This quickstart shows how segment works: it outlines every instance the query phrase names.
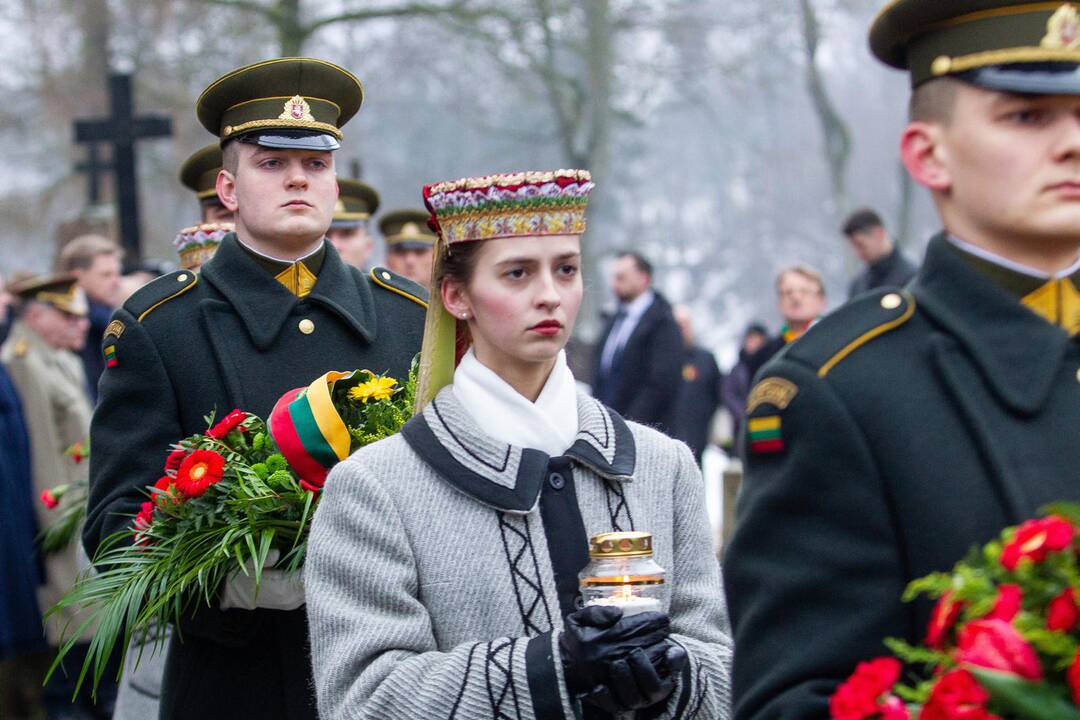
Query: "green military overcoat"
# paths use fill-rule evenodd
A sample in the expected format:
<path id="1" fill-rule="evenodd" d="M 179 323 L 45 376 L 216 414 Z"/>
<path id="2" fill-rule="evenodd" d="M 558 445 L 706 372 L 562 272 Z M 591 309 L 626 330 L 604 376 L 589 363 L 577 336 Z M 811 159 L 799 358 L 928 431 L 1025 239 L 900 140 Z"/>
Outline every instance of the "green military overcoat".
<path id="1" fill-rule="evenodd" d="M 876 290 L 831 313 L 762 369 L 749 400 L 746 479 L 739 502 L 736 531 L 725 560 L 724 575 L 736 640 L 734 687 L 736 718 L 826 718 L 828 697 L 861 661 L 889 653 L 881 641 L 890 636 L 921 644 L 931 609 L 928 602 L 902 603 L 901 596 L 909 580 L 952 567 L 973 546 L 994 538 L 1004 527 L 1034 516 L 1042 505 L 1059 499 L 1080 500 L 1080 342 L 1034 313 L 976 269 L 943 236 L 932 240 L 923 266 L 908 290 Z"/>
<path id="2" fill-rule="evenodd" d="M 326 371 L 365 368 L 404 380 L 421 344 L 426 293 L 420 286 L 379 268 L 367 275 L 345 265 L 328 243 L 312 292 L 302 299 L 290 292 L 230 234 L 200 272 L 180 271 L 158 278 L 133 296 L 115 315 L 102 343 L 107 362 L 92 426 L 91 490 L 84 542 L 91 555 L 108 535 L 129 524 L 146 496 L 142 490 L 163 475 L 163 464 L 171 443 L 208 428 L 204 418 L 213 411 L 219 418 L 236 407 L 266 418 L 278 398 L 288 390 L 307 385 Z M 221 610 L 203 605 L 180 625 L 183 640 L 174 632 L 163 680 L 161 715 L 162 719 L 315 718 L 305 610 Z"/>

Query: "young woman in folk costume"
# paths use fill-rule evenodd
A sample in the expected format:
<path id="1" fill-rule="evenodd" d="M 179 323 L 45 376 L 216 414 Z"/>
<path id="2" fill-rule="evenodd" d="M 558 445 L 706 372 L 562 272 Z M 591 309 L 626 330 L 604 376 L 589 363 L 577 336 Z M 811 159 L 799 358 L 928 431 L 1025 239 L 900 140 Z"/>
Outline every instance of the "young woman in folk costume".
<path id="1" fill-rule="evenodd" d="M 726 718 L 729 714 L 731 642 L 719 568 L 711 549 L 701 476 L 688 447 L 644 426 L 628 422 L 577 389 L 564 353 L 583 297 L 580 239 L 591 182 L 587 171 L 557 171 L 471 178 L 425 186 L 424 197 L 440 239 L 423 352 L 417 414 L 398 436 L 367 446 L 333 469 L 313 523 L 305 577 L 316 687 L 321 717 L 414 720 L 418 718 Z M 582 606 L 577 575 L 588 562 L 589 536 L 619 530 L 652 532 L 657 562 L 668 570 L 669 591 L 663 610 L 624 617 L 619 607 Z"/>

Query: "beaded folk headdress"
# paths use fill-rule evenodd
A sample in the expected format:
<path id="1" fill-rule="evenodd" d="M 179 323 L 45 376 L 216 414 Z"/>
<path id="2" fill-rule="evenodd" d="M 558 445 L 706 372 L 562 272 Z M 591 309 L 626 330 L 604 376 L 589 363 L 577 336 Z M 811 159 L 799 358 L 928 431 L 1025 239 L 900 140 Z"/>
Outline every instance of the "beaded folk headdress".
<path id="1" fill-rule="evenodd" d="M 457 244 L 514 237 L 539 237 L 557 235 L 581 235 L 585 231 L 587 202 L 594 185 L 587 170 L 558 170 L 551 172 L 522 172 L 465 178 L 426 185 L 423 189 L 424 202 L 430 214 L 428 224 L 438 235 L 433 273 L 438 277 L 441 261 Z M 442 305 L 440 289 L 433 284 L 427 314 L 421 359 L 421 369 L 417 394 L 417 412 L 433 398 L 440 389 L 451 382 L 458 357 L 458 340 L 463 329 Z"/>

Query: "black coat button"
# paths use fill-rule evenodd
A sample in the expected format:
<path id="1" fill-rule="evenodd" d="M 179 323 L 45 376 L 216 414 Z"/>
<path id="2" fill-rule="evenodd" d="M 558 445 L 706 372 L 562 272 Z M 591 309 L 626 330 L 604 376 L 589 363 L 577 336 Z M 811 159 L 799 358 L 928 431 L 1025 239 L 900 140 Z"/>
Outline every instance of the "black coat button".
<path id="1" fill-rule="evenodd" d="M 553 488 L 556 490 L 561 490 L 565 485 L 565 480 L 563 476 L 559 473 L 551 473 L 548 479 L 551 486 Z"/>

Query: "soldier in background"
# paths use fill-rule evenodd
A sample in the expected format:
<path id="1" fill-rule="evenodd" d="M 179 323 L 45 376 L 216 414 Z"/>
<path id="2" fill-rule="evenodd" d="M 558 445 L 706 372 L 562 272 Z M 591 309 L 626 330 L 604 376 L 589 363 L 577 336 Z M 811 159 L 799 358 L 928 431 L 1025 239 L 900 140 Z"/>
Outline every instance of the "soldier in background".
<path id="1" fill-rule="evenodd" d="M 338 178 L 339 198 L 334 210 L 330 227 L 327 233 L 327 237 L 345 263 L 364 271 L 373 249 L 373 240 L 369 232 L 370 221 L 380 204 L 379 195 L 373 188 L 365 183 L 355 180 Z"/>
<path id="2" fill-rule="evenodd" d="M 423 210 L 404 209 L 385 213 L 379 223 L 380 231 L 386 243 L 386 264 L 390 270 L 411 280 L 427 288 L 430 286 L 434 251 L 435 236 L 427 225 L 428 213 Z"/>
<path id="3" fill-rule="evenodd" d="M 182 184 L 195 194 L 199 202 L 201 223 L 233 223 L 233 213 L 221 201 L 216 192 L 216 182 L 218 174 L 222 168 L 222 152 L 218 143 L 213 143 L 195 152 L 182 164 L 179 177 Z"/>
<path id="4" fill-rule="evenodd" d="M 183 228 L 174 240 L 174 246 L 180 258 L 180 264 L 184 269 L 196 271 L 213 256 L 225 235 L 234 230 L 233 213 L 218 198 L 216 188 L 217 177 L 222 168 L 223 161 L 220 146 L 215 143 L 200 149 L 185 161 L 180 170 L 180 180 L 186 187 L 194 192 L 200 204 L 201 222 L 197 225 Z"/>
<path id="5" fill-rule="evenodd" d="M 71 445 L 88 440 L 91 411 L 82 365 L 76 353 L 85 345 L 89 325 L 87 298 L 73 275 L 38 276 L 11 286 L 18 300 L 17 317 L 8 338 L 0 349 L 0 358 L 21 400 L 27 432 L 29 436 L 34 499 L 47 489 L 76 481 L 87 468 L 72 461 L 65 452 Z M 67 717 L 79 711 L 98 718 L 110 718 L 117 685 L 111 679 L 98 689 L 99 705 L 92 704 L 89 687 L 84 686 L 75 701 L 76 709 L 70 708 L 74 684 L 93 632 L 86 630 L 64 664 L 66 671 L 56 671 L 45 689 L 46 716 Z M 39 607 L 44 611 L 56 604 L 73 586 L 81 569 L 77 556 L 77 542 L 44 558 L 44 577 L 38 593 Z M 62 640 L 65 625 L 76 617 L 70 611 L 51 617 L 45 627 L 46 639 L 54 651 Z M 34 501 L 37 525 L 42 528 L 51 522 L 50 508 Z M 69 632 L 79 624 L 72 622 Z"/>

